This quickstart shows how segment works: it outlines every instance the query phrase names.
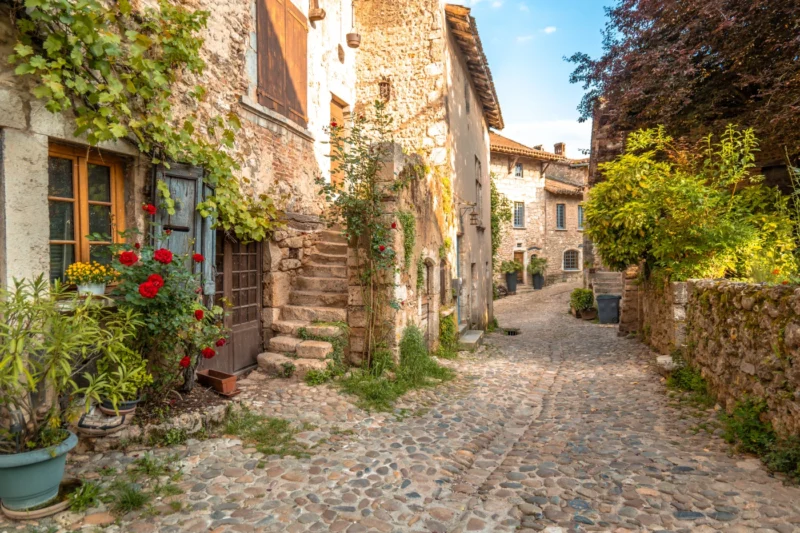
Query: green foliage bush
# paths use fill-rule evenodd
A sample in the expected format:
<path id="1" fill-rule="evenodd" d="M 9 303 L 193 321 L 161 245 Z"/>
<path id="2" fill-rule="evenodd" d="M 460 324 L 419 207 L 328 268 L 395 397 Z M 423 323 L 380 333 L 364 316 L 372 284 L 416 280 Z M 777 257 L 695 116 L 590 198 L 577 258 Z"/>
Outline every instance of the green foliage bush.
<path id="1" fill-rule="evenodd" d="M 504 226 L 508 224 L 512 221 L 513 214 L 510 200 L 496 188 L 495 177 L 492 173 L 490 181 L 490 205 L 491 217 L 490 221 L 491 231 L 492 261 L 492 267 L 496 269 L 497 253 L 502 242 Z"/>
<path id="2" fill-rule="evenodd" d="M 767 409 L 766 401 L 747 398 L 737 403 L 731 414 L 724 413 L 721 417 L 724 427 L 723 438 L 728 442 L 735 445 L 740 451 L 760 455 L 764 455 L 769 452 L 776 439 L 776 435 L 770 423 L 762 421 L 762 415 Z"/>
<path id="3" fill-rule="evenodd" d="M 545 258 L 531 257 L 528 264 L 527 268 L 527 272 L 532 275 L 543 275 L 546 271 L 548 260 Z"/>
<path id="4" fill-rule="evenodd" d="M 592 309 L 594 306 L 594 292 L 590 289 L 575 288 L 570 295 L 570 306 L 578 311 Z"/>
<path id="5" fill-rule="evenodd" d="M 625 154 L 600 167 L 605 179 L 594 187 L 586 208 L 587 232 L 606 265 L 619 270 L 644 260 L 649 270 L 660 269 L 671 279 L 706 278 L 747 278 L 756 260 L 768 260 L 772 266 L 787 274 L 797 271 L 794 254 L 795 244 L 787 200 L 777 189 L 762 184 L 763 177 L 755 173 L 755 156 L 759 144 L 752 130 L 738 130 L 731 126 L 719 138 L 707 137 L 699 151 L 679 148 L 662 128 L 636 131 L 628 137 Z"/>
<path id="6" fill-rule="evenodd" d="M 521 272 L 523 269 L 523 264 L 518 261 L 512 260 L 510 261 L 503 261 L 500 266 L 500 271 L 505 274 L 508 273 L 512 273 Z"/>
<path id="7" fill-rule="evenodd" d="M 403 252 L 404 250 L 403 262 L 404 270 L 408 271 L 411 265 L 413 257 L 413 253 L 416 242 L 416 220 L 414 214 L 408 211 L 398 211 L 396 215 L 401 227 L 403 234 Z"/>
<path id="8" fill-rule="evenodd" d="M 456 322 L 456 313 L 454 312 L 445 317 L 440 317 L 439 330 L 439 347 L 436 353 L 437 357 L 448 359 L 455 359 L 458 355 L 458 330 Z"/>

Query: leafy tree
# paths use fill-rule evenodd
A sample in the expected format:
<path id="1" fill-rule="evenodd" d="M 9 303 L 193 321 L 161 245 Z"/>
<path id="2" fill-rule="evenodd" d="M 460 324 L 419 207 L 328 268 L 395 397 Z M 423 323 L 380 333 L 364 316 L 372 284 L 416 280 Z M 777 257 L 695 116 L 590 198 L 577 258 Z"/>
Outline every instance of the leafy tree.
<path id="1" fill-rule="evenodd" d="M 730 126 L 720 138 L 706 137 L 697 151 L 682 149 L 661 128 L 636 131 L 628 137 L 626 152 L 613 161 L 600 165 L 606 179 L 594 187 L 586 206 L 587 232 L 606 264 L 619 270 L 643 260 L 650 269 L 660 269 L 673 279 L 734 277 L 745 278 L 764 262 L 786 275 L 796 272 L 792 221 L 789 214 L 788 201 L 777 189 L 760 184 L 764 177 L 753 173 L 755 154 L 758 150 L 758 142 L 752 130 L 740 131 Z"/>
<path id="2" fill-rule="evenodd" d="M 795 0 L 618 0 L 617 6 L 606 9 L 608 18 L 604 33 L 604 54 L 596 60 L 583 53 L 577 53 L 567 60 L 578 65 L 570 78 L 573 83 L 582 83 L 586 91 L 579 108 L 583 120 L 591 118 L 596 104 L 602 99 L 604 110 L 613 128 L 622 133 L 662 123 L 674 135 L 695 137 L 720 130 L 729 122 L 752 126 L 770 151 L 786 145 L 795 156 L 800 152 L 800 66 L 797 59 L 800 54 L 800 4 Z"/>

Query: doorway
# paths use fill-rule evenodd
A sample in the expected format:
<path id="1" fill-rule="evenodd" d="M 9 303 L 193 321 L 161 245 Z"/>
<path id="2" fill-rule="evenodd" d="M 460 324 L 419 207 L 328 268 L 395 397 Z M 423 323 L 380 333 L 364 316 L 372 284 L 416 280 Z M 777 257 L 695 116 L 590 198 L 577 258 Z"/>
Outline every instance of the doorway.
<path id="1" fill-rule="evenodd" d="M 225 346 L 218 349 L 217 356 L 209 360 L 203 360 L 202 368 L 210 368 L 230 373 L 240 372 L 257 364 L 257 355 L 262 352 L 261 311 L 262 296 L 261 277 L 261 248 L 260 243 L 243 244 L 225 236 L 224 232 L 218 231 L 216 236 L 215 267 L 216 290 L 213 302 L 226 310 L 224 325 L 229 334 L 229 339 Z"/>
<path id="2" fill-rule="evenodd" d="M 524 251 L 515 251 L 513 255 L 514 261 L 518 262 L 524 266 Z M 519 284 L 524 284 L 524 267 L 521 271 L 517 272 L 517 280 Z"/>

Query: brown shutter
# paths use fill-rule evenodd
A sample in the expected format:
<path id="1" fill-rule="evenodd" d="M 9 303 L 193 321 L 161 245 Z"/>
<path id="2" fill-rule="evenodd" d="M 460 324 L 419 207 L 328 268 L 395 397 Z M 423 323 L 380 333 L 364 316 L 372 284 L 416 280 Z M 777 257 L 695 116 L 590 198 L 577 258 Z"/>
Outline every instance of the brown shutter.
<path id="1" fill-rule="evenodd" d="M 287 52 L 286 33 L 286 3 L 292 0 L 257 0 L 258 70 L 258 99 L 259 103 L 285 116 L 287 115 L 286 78 L 286 56 Z"/>
<path id="2" fill-rule="evenodd" d="M 288 45 L 286 67 L 288 118 L 306 127 L 307 121 L 307 41 L 308 26 L 306 17 L 292 4 L 291 0 L 287 0 L 286 9 L 286 41 Z"/>

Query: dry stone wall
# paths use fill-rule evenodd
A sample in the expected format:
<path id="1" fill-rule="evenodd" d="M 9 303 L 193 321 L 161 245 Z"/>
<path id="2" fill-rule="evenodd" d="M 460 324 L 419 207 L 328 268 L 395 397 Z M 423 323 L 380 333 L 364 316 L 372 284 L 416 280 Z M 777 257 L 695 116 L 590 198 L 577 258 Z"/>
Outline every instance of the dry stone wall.
<path id="1" fill-rule="evenodd" d="M 685 332 L 687 289 L 685 282 L 677 282 L 667 283 L 650 280 L 639 283 L 638 290 L 639 300 L 638 307 L 639 331 L 644 341 L 661 354 L 669 354 L 682 346 L 685 338 Z"/>

